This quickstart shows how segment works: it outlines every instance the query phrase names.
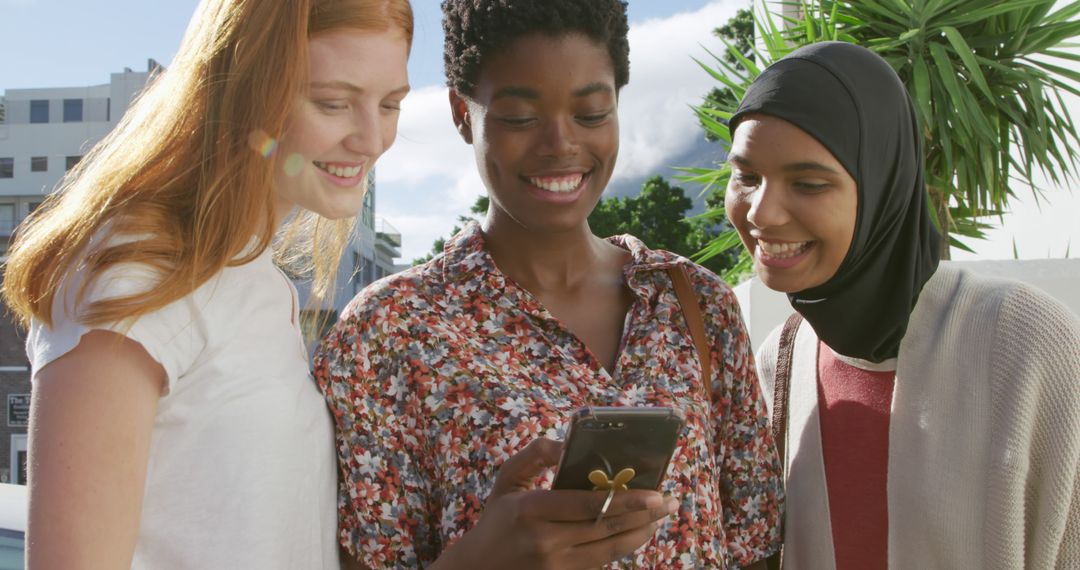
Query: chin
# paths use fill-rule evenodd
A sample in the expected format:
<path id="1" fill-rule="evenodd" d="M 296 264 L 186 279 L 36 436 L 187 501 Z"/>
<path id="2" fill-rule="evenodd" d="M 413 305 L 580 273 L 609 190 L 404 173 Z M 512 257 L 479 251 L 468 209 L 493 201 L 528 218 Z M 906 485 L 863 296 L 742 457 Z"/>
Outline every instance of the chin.
<path id="1" fill-rule="evenodd" d="M 790 279 L 784 279 L 771 273 L 770 269 L 758 267 L 755 272 L 757 276 L 765 286 L 771 290 L 783 293 L 795 293 L 806 288 L 796 283 L 792 283 Z"/>
<path id="2" fill-rule="evenodd" d="M 329 199 L 320 200 L 318 204 L 312 204 L 312 210 L 323 217 L 332 220 L 338 220 L 350 218 L 358 216 L 363 208 L 363 202 L 366 192 L 357 192 L 355 190 L 345 193 L 340 193 L 335 196 L 328 196 Z"/>

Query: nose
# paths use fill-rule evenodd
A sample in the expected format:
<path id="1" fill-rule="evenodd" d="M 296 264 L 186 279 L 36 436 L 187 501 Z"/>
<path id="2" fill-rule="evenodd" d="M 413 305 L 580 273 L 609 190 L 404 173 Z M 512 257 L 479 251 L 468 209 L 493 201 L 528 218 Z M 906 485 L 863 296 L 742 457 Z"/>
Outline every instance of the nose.
<path id="1" fill-rule="evenodd" d="M 580 144 L 575 123 L 572 118 L 562 118 L 546 121 L 542 130 L 539 152 L 542 156 L 562 157 L 578 155 Z"/>
<path id="2" fill-rule="evenodd" d="M 378 107 L 370 108 L 366 106 L 359 107 L 354 111 L 351 123 L 343 144 L 348 151 L 372 160 L 380 156 L 384 150 L 384 120 Z"/>
<path id="3" fill-rule="evenodd" d="M 760 185 L 748 198 L 750 205 L 747 215 L 748 222 L 758 228 L 778 227 L 784 225 L 790 221 L 790 216 L 787 205 L 783 187 L 777 184 L 770 184 L 767 180 L 763 179 Z"/>

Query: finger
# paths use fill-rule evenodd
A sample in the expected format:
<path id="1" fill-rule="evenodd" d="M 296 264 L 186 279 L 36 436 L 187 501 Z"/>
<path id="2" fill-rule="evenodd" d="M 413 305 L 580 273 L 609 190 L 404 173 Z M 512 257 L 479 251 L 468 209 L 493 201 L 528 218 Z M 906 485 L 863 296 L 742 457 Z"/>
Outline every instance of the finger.
<path id="1" fill-rule="evenodd" d="M 660 523 L 678 511 L 679 501 L 673 497 L 668 497 L 660 507 L 644 510 L 637 510 L 614 516 L 607 516 L 596 522 L 577 522 L 563 523 L 560 530 L 566 530 L 578 538 L 574 543 L 581 544 L 602 540 L 609 537 L 625 533 L 648 525 L 655 522 Z"/>
<path id="2" fill-rule="evenodd" d="M 595 541 L 576 545 L 567 549 L 565 553 L 565 563 L 559 565 L 560 568 L 578 567 L 583 568 L 592 568 L 599 567 L 628 556 L 652 539 L 659 527 L 659 523 L 654 521 L 645 525 Z"/>
<path id="3" fill-rule="evenodd" d="M 595 522 L 607 496 L 607 491 L 555 490 L 538 490 L 521 497 L 519 506 L 521 514 L 534 519 L 555 522 Z M 654 491 L 636 490 L 618 491 L 612 499 L 605 516 L 616 516 L 635 511 L 647 511 L 664 506 L 664 497 L 659 493 Z"/>
<path id="4" fill-rule="evenodd" d="M 535 479 L 542 474 L 545 470 L 558 464 L 563 443 L 546 438 L 538 438 L 530 443 L 503 463 L 496 478 L 490 498 L 497 498 L 508 493 L 532 489 Z"/>

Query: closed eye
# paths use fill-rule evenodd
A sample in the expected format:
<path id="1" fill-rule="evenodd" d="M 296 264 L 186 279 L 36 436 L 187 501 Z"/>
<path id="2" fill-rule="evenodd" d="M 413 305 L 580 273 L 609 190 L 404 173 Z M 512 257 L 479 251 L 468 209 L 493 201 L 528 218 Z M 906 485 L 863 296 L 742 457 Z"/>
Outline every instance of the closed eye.
<path id="1" fill-rule="evenodd" d="M 752 174 L 733 174 L 733 179 L 740 185 L 746 187 L 754 187 L 760 185 L 760 176 Z"/>
<path id="2" fill-rule="evenodd" d="M 831 185 L 827 182 L 814 182 L 798 181 L 793 184 L 798 189 L 807 192 L 814 192 L 824 190 Z"/>
<path id="3" fill-rule="evenodd" d="M 536 119 L 531 117 L 502 117 L 497 119 L 504 124 L 513 127 L 523 127 L 528 126 L 535 122 Z"/>
<path id="4" fill-rule="evenodd" d="M 342 111 L 348 109 L 348 104 L 340 101 L 316 101 L 315 104 L 321 110 L 329 112 L 333 112 Z"/>
<path id="5" fill-rule="evenodd" d="M 584 125 L 589 126 L 597 126 L 602 124 L 610 117 L 611 113 L 609 112 L 605 112 L 601 113 L 598 113 L 586 115 L 578 116 L 578 121 Z"/>

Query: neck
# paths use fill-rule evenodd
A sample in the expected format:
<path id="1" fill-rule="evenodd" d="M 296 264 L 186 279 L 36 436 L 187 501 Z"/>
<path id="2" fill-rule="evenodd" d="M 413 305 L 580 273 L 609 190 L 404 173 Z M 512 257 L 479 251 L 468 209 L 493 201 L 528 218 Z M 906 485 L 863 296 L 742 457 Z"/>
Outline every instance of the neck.
<path id="1" fill-rule="evenodd" d="M 624 253 L 616 247 L 593 235 L 586 222 L 574 230 L 552 233 L 539 233 L 523 227 L 513 221 L 500 220 L 496 222 L 490 212 L 482 226 L 486 248 L 500 271 L 517 283 L 535 293 L 546 291 L 565 291 L 577 289 L 589 280 L 603 274 L 602 270 L 615 254 Z"/>

